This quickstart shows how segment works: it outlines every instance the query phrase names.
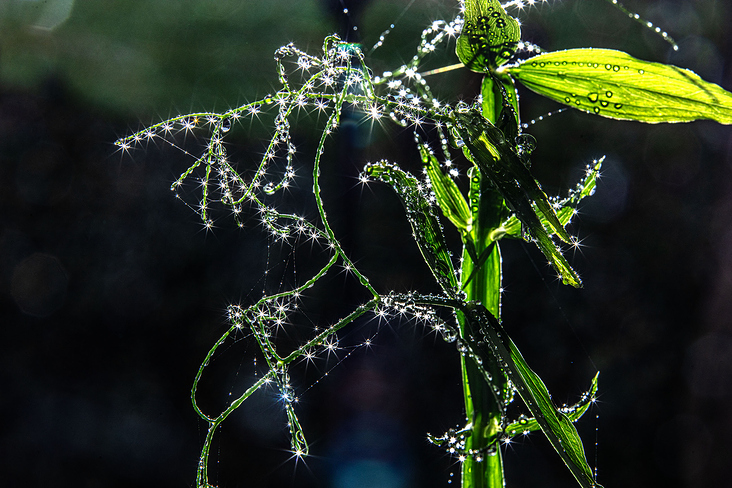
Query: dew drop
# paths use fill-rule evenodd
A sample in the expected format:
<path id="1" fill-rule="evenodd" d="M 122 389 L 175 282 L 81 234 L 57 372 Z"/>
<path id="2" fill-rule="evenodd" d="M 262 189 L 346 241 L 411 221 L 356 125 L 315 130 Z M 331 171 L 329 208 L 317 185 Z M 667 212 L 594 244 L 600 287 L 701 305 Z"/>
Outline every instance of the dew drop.
<path id="1" fill-rule="evenodd" d="M 642 69 L 639 69 L 638 72 L 638 73 L 642 75 L 646 72 Z"/>
<path id="2" fill-rule="evenodd" d="M 565 97 L 565 101 L 566 103 L 570 103 L 571 102 L 571 98 L 569 97 Z"/>
<path id="3" fill-rule="evenodd" d="M 603 107 L 607 107 L 609 104 L 609 102 L 604 100 L 600 101 L 601 106 Z"/>
<path id="4" fill-rule="evenodd" d="M 441 334 L 445 342 L 450 343 L 455 342 L 457 336 L 455 331 L 451 329 L 443 328 L 441 330 Z"/>
<path id="5" fill-rule="evenodd" d="M 231 120 L 229 119 L 224 119 L 221 124 L 221 128 L 222 132 L 228 132 L 231 128 Z"/>
<path id="6" fill-rule="evenodd" d="M 536 147 L 536 140 L 533 136 L 529 134 L 524 133 L 519 135 L 515 138 L 515 142 L 521 154 L 529 155 L 533 152 Z"/>
<path id="7" fill-rule="evenodd" d="M 611 98 L 613 95 L 614 94 L 610 91 L 606 91 L 605 95 L 606 95 L 607 98 Z"/>
<path id="8" fill-rule="evenodd" d="M 608 64 L 606 64 L 605 67 L 607 70 L 611 70 L 612 69 L 612 65 Z"/>
<path id="9" fill-rule="evenodd" d="M 623 106 L 621 103 L 617 103 L 613 106 L 617 109 L 621 109 Z"/>
<path id="10" fill-rule="evenodd" d="M 593 110 L 595 114 L 599 114 L 600 112 L 600 108 L 598 107 L 594 107 Z"/>
<path id="11" fill-rule="evenodd" d="M 589 93 L 587 97 L 590 102 L 594 103 L 598 101 L 599 97 L 598 93 L 592 92 L 593 93 Z"/>
<path id="12" fill-rule="evenodd" d="M 620 70 L 620 66 L 616 65 L 613 66 L 613 71 L 618 72 Z"/>

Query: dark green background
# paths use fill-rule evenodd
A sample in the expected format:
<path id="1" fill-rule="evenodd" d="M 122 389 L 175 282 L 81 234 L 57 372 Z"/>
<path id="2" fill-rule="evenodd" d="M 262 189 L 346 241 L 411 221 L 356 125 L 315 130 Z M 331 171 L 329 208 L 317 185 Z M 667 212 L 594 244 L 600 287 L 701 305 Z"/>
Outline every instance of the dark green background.
<path id="1" fill-rule="evenodd" d="M 118 137 L 180 111 L 230 108 L 277 89 L 272 52 L 287 41 L 316 54 L 326 34 L 347 29 L 340 5 L 313 0 L 57 1 L 8 0 L 0 4 L 0 433 L 2 486 L 191 486 L 205 427 L 190 409 L 189 385 L 206 351 L 225 329 L 224 307 L 233 300 L 247 304 L 258 297 L 267 254 L 265 237 L 257 231 L 240 232 L 224 217 L 208 235 L 190 211 L 175 201 L 167 188 L 189 161 L 170 150 L 137 150 L 123 158 L 111 143 Z M 591 159 L 608 155 L 598 189 L 571 228 L 587 245 L 570 259 L 585 280 L 584 290 L 560 286 L 535 248 L 516 241 L 504 245 L 505 281 L 504 322 L 531 365 L 545 380 L 557 401 L 575 401 L 597 368 L 601 371 L 599 406 L 578 425 L 605 487 L 687 487 L 728 485 L 732 399 L 732 129 L 710 122 L 655 126 L 607 120 L 568 111 L 528 129 L 539 140 L 532 167 L 547 192 L 555 195 L 574 183 Z M 305 465 L 288 461 L 285 417 L 272 392 L 255 396 L 222 427 L 212 479 L 222 487 L 344 486 L 336 480 L 351 479 L 349 486 L 447 486 L 460 467 L 425 441 L 425 432 L 440 433 L 462 421 L 458 363 L 455 349 L 410 323 L 384 325 L 371 352 L 357 351 L 302 397 L 301 418 L 314 455 Z M 525 38 L 549 50 L 587 46 L 617 48 L 644 59 L 676 63 L 732 90 L 731 5 L 724 0 L 628 1 L 628 7 L 669 31 L 681 45 L 679 53 L 601 0 L 565 0 L 521 13 Z M 376 184 L 361 192 L 352 178 L 365 163 L 385 156 L 417 172 L 419 167 L 409 131 L 388 125 L 370 135 L 348 132 L 332 141 L 326 165 L 347 176 L 326 178 L 327 208 L 354 258 L 381 291 L 434 290 L 392 191 Z M 351 3 L 349 7 L 367 48 L 398 18 L 386 43 L 370 60 L 377 73 L 411 57 L 420 30 L 432 20 L 452 16 L 453 2 L 419 0 L 400 18 L 408 0 Z M 508 487 L 574 486 L 571 475 L 537 433 L 506 449 Z M 204 405 L 213 409 L 222 395 L 245 388 L 252 371 L 252 350 L 242 340 L 217 362 L 203 391 Z M 328 302 L 311 302 L 311 318 L 325 324 L 362 300 L 341 275 L 323 285 Z M 460 71 L 431 78 L 444 99 L 473 98 L 480 77 Z M 301 165 L 300 194 L 306 195 L 314 137 L 307 122 L 295 135 Z M 527 121 L 559 107 L 522 90 L 522 117 Z M 344 346 L 373 333 L 374 323 L 357 323 L 343 337 Z M 296 377 L 301 392 L 321 376 L 312 368 Z M 231 131 L 242 153 L 258 145 Z M 456 62 L 448 51 L 429 66 Z"/>

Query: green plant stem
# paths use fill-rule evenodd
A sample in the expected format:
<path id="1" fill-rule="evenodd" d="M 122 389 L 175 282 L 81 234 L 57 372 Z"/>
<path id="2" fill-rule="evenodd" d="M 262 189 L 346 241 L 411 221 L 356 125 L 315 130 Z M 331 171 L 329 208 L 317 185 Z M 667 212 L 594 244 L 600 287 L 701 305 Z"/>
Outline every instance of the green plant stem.
<path id="1" fill-rule="evenodd" d="M 466 414 L 471 430 L 470 435 L 466 442 L 466 450 L 481 453 L 466 457 L 462 469 L 462 488 L 501 488 L 505 486 L 501 454 L 497 435 L 500 429 L 503 406 L 497 404 L 496 397 L 503 402 L 507 393 L 507 379 L 494 358 L 490 357 L 490 362 L 483 365 L 493 379 L 493 385 L 488 385 L 471 358 L 463 356 L 461 361 L 464 397 Z M 463 262 L 461 272 L 463 289 L 469 301 L 479 302 L 496 317 L 500 317 L 501 265 L 501 255 L 498 243 L 490 239 L 490 231 L 500 224 L 502 199 L 475 170 L 472 176 L 474 182 L 471 186 L 471 202 L 476 202 L 472 209 L 473 223 L 471 235 L 476 252 L 471 255 L 466 248 L 463 253 Z M 472 331 L 467 320 L 461 320 L 461 336 L 466 337 L 478 337 L 478 331 Z M 492 387 L 498 394 L 491 392 Z"/>

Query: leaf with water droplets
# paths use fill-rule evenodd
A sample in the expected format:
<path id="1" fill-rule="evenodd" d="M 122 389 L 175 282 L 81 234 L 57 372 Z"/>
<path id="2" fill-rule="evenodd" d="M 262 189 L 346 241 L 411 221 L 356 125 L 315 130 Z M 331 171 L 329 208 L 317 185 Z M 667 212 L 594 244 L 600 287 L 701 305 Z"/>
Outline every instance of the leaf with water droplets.
<path id="1" fill-rule="evenodd" d="M 504 69 L 528 88 L 535 92 L 576 109 L 615 119 L 632 120 L 650 123 L 673 122 L 686 122 L 701 119 L 711 119 L 723 124 L 732 124 L 732 94 L 715 84 L 705 81 L 692 71 L 670 65 L 639 60 L 626 53 L 617 50 L 587 48 L 545 53 Z"/>
<path id="2" fill-rule="evenodd" d="M 517 20 L 508 15 L 498 0 L 465 0 L 465 22 L 456 44 L 456 53 L 461 62 L 472 71 L 481 72 L 488 72 L 505 63 L 515 53 L 520 37 L 520 26 Z"/>
<path id="3" fill-rule="evenodd" d="M 590 390 L 584 393 L 578 402 L 571 406 L 562 409 L 570 421 L 575 422 L 580 419 L 589 408 L 596 397 L 598 386 L 599 371 L 592 380 Z M 534 418 L 521 417 L 519 420 L 508 425 L 504 430 L 507 434 L 511 436 L 530 432 L 542 429 L 538 421 Z"/>
<path id="4" fill-rule="evenodd" d="M 457 278 L 454 269 L 445 241 L 442 229 L 429 203 L 418 187 L 419 183 L 417 179 L 397 166 L 383 160 L 376 163 L 368 164 L 364 169 L 364 173 L 391 185 L 398 195 L 404 206 L 408 220 L 412 228 L 413 235 L 424 258 L 441 287 L 449 293 L 454 294 L 458 288 Z"/>
<path id="5" fill-rule="evenodd" d="M 490 180 L 503 197 L 510 208 L 528 229 L 540 249 L 561 276 L 564 283 L 577 287 L 581 287 L 581 281 L 577 273 L 573 270 L 547 232 L 540 219 L 544 218 L 551 230 L 565 242 L 571 242 L 571 238 L 558 219 L 553 208 L 531 173 L 514 149 L 506 140 L 503 133 L 478 112 L 473 109 L 455 113 L 456 123 L 455 128 L 465 142 L 466 156 L 477 165 L 481 173 Z"/>
<path id="6" fill-rule="evenodd" d="M 472 218 L 470 210 L 466 201 L 456 184 L 448 175 L 444 174 L 436 157 L 429 147 L 417 135 L 416 137 L 419 150 L 434 192 L 439 206 L 445 216 L 462 232 L 470 232 L 472 229 Z"/>
<path id="7" fill-rule="evenodd" d="M 583 488 L 600 488 L 594 479 L 592 471 L 586 459 L 581 439 L 569 416 L 558 409 L 552 402 L 550 393 L 541 379 L 528 365 L 515 345 L 496 318 L 481 305 L 470 303 L 467 310 L 467 317 L 475 329 L 480 329 L 493 354 L 498 360 L 501 367 L 510 380 L 514 384 L 519 395 L 556 451 Z"/>
<path id="8" fill-rule="evenodd" d="M 571 190 L 568 197 L 558 202 L 557 218 L 562 225 L 567 225 L 575 214 L 579 204 L 585 197 L 593 195 L 595 190 L 598 176 L 603 162 L 605 158 L 603 157 L 588 166 L 584 177 L 577 185 L 575 189 Z M 513 215 L 505 221 L 498 230 L 498 234 L 518 238 L 522 238 L 522 224 L 517 217 Z M 541 218 L 541 222 L 547 230 L 552 230 L 548 222 L 545 218 Z"/>

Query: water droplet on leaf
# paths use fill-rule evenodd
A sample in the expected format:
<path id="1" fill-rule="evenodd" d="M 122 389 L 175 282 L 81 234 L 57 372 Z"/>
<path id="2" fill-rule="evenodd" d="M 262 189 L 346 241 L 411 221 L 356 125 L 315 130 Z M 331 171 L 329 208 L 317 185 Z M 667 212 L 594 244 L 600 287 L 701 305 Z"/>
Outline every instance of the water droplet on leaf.
<path id="1" fill-rule="evenodd" d="M 515 142 L 520 154 L 527 156 L 533 152 L 536 147 L 536 140 L 533 136 L 529 134 L 524 133 L 516 136 Z"/>

